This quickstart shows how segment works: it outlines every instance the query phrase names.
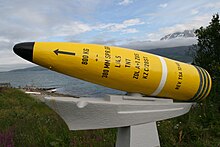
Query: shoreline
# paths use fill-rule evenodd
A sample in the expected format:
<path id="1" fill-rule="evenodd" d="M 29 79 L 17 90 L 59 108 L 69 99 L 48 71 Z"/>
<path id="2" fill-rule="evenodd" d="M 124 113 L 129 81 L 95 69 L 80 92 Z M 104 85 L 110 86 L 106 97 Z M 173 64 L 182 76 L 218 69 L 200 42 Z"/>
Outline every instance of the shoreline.
<path id="1" fill-rule="evenodd" d="M 26 87 L 22 88 L 15 88 L 18 89 L 31 96 L 43 102 L 45 102 L 45 99 L 43 98 L 48 97 L 68 97 L 79 98 L 79 97 L 67 94 L 63 94 L 59 93 L 54 90 L 51 90 L 56 88 L 46 89 L 39 88 L 33 87 L 35 88 L 31 87 Z"/>

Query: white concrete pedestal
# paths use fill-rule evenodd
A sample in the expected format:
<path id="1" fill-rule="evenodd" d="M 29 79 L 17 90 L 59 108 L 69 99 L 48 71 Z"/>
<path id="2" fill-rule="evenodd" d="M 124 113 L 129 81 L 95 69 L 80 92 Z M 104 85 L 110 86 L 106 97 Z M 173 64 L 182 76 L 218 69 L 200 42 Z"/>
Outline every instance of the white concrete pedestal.
<path id="1" fill-rule="evenodd" d="M 124 127 L 118 128 L 117 138 L 116 147 L 159 147 L 160 145 L 158 133 L 157 129 L 156 122 L 150 122 L 152 123 L 148 123 L 139 125 Z"/>
<path id="2" fill-rule="evenodd" d="M 68 126 L 70 130 L 84 130 L 93 129 L 114 128 L 118 128 L 118 133 L 116 147 L 145 147 L 160 146 L 156 124 L 156 121 L 162 120 L 182 115 L 186 113 L 190 110 L 192 103 L 175 103 L 170 99 L 163 99 L 159 98 L 131 96 L 117 95 L 111 95 L 105 98 L 83 98 L 61 97 L 46 97 L 45 100 L 46 104 L 49 106 L 61 116 Z"/>

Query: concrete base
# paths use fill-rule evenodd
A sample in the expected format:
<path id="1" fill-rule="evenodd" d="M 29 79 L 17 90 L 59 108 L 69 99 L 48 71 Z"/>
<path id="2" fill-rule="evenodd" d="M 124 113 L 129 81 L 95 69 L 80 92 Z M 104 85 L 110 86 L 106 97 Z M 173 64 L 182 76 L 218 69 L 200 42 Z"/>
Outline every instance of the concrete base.
<path id="1" fill-rule="evenodd" d="M 118 128 L 117 138 L 116 147 L 159 147 L 160 145 L 157 128 L 156 123 L 157 122 L 153 122 L 149 123 L 140 125 L 124 127 Z"/>
<path id="2" fill-rule="evenodd" d="M 45 100 L 46 104 L 52 108 L 56 112 L 61 116 L 68 126 L 70 130 L 84 130 L 93 129 L 114 128 L 118 128 L 117 147 L 145 147 L 160 146 L 159 141 L 156 125 L 156 121 L 158 121 L 182 115 L 189 111 L 193 103 L 175 103 L 170 99 L 165 99 L 148 97 L 134 96 L 115 95 L 111 95 L 105 98 L 83 98 L 61 97 L 46 97 Z"/>

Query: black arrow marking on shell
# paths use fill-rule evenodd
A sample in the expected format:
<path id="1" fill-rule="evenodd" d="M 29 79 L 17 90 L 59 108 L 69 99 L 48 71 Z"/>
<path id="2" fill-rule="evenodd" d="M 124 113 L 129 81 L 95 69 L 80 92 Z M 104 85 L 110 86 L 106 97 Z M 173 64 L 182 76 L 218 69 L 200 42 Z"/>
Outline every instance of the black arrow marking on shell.
<path id="1" fill-rule="evenodd" d="M 75 53 L 71 52 L 63 51 L 59 51 L 61 50 L 58 49 L 54 50 L 54 53 L 58 56 L 60 54 L 72 55 L 75 56 Z"/>

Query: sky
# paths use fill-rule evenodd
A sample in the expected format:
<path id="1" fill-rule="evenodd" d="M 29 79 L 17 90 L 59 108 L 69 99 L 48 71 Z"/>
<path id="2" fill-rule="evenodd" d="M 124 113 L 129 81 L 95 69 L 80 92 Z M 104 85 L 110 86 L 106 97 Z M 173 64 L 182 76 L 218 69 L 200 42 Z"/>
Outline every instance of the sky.
<path id="1" fill-rule="evenodd" d="M 34 64 L 28 62 L 15 55 L 12 50 L 15 44 L 21 42 L 37 41 L 66 42 L 77 42 L 101 44 L 117 46 L 122 46 L 137 49 L 147 49 L 161 47 L 167 47 L 192 44 L 196 40 L 191 40 L 159 41 L 161 37 L 168 34 L 189 29 L 196 29 L 202 26 L 207 26 L 211 19 L 213 14 L 219 13 L 220 7 L 220 0 L 133 0 L 7 0 L 0 0 L 0 71 L 5 71 L 34 66 Z"/>

